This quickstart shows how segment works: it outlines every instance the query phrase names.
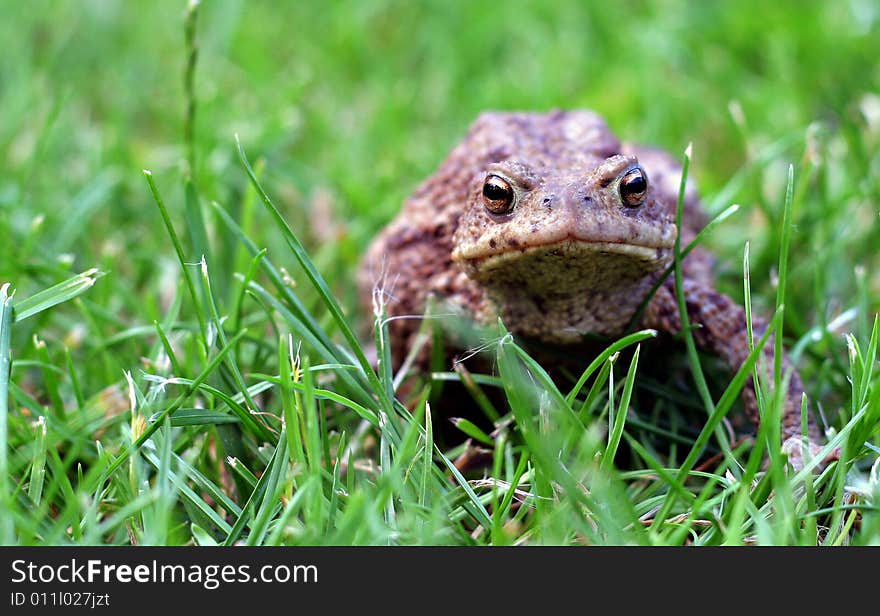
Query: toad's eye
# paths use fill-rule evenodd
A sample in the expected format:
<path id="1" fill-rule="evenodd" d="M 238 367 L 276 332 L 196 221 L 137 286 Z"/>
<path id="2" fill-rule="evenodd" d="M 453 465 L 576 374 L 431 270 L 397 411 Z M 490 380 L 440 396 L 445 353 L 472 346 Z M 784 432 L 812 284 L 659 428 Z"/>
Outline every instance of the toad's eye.
<path id="1" fill-rule="evenodd" d="M 490 174 L 486 178 L 482 190 L 483 201 L 487 210 L 493 214 L 499 215 L 508 213 L 512 208 L 514 200 L 514 192 L 510 184 L 505 180 L 499 176 Z"/>
<path id="2" fill-rule="evenodd" d="M 636 167 L 626 172 L 621 179 L 619 186 L 619 192 L 623 203 L 629 207 L 638 207 L 644 202 L 648 187 L 647 176 L 641 167 Z"/>

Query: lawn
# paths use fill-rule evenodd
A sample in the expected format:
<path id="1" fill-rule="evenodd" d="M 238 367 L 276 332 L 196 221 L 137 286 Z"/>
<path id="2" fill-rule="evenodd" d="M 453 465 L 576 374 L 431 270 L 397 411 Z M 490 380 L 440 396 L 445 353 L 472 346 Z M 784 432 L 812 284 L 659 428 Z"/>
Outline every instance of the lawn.
<path id="1" fill-rule="evenodd" d="M 186 2 L 38 1 L 4 4 L 0 32 L 0 284 L 0 309 L 0 544 L 380 544 L 850 545 L 880 543 L 880 396 L 877 309 L 880 304 L 880 10 L 874 2 L 596 2 L 212 1 L 193 9 Z M 396 375 L 369 362 L 370 345 L 384 345 L 387 328 L 373 328 L 353 285 L 362 251 L 419 182 L 432 173 L 481 110 L 543 109 L 594 108 L 623 139 L 662 146 L 680 158 L 692 143 L 690 168 L 710 217 L 722 217 L 700 241 L 715 253 L 719 288 L 776 321 L 829 441 L 842 447 L 842 459 L 816 472 L 787 470 L 771 430 L 755 435 L 740 421 L 739 380 L 709 357 L 689 358 L 682 339 L 659 357 L 651 340 L 623 340 L 624 352 L 583 357 L 584 386 L 555 382 L 507 335 L 486 347 L 498 370 L 474 376 L 471 389 L 504 402 L 492 411 L 477 392 L 473 420 L 451 428 L 438 385 L 463 375 L 446 371 L 398 396 Z M 464 477 L 452 462 L 476 445 L 486 450 L 488 463 Z M 705 372 L 713 404 L 704 409 L 694 372 Z M 660 357 L 671 369 L 660 379 L 648 368 Z M 768 395 L 766 414 L 778 413 L 778 402 Z"/>

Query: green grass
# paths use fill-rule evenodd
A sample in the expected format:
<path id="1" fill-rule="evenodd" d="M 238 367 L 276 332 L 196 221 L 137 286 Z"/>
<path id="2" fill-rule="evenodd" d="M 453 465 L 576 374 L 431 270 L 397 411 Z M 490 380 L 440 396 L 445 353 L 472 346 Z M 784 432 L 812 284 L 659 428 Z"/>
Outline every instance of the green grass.
<path id="1" fill-rule="evenodd" d="M 880 13 L 871 2 L 604 3 L 483 2 L 248 2 L 224 0 L 188 12 L 185 2 L 160 1 L 131 10 L 124 2 L 7 3 L 0 27 L 0 349 L 0 542 L 7 544 L 741 544 L 839 545 L 880 543 L 878 328 L 880 245 Z M 810 408 L 825 418 L 830 446 L 842 446 L 843 459 L 819 472 L 785 472 L 771 421 L 752 439 L 729 439 L 729 425 L 741 412 L 739 393 L 754 364 L 731 376 L 681 340 L 666 379 L 649 370 L 660 358 L 650 331 L 627 337 L 597 357 L 584 357 L 582 378 L 558 384 L 502 328 L 487 350 L 497 369 L 494 374 L 444 373 L 400 402 L 398 375 L 371 367 L 366 346 L 387 349 L 387 330 L 362 311 L 352 282 L 361 251 L 420 180 L 430 174 L 481 109 L 598 109 L 621 137 L 682 152 L 693 143 L 690 170 L 716 223 L 700 240 L 718 255 L 719 286 L 780 330 L 808 390 Z M 446 424 L 437 383 L 460 379 L 474 392 L 473 415 L 457 422 L 460 440 L 437 437 Z M 484 474 L 463 477 L 453 465 L 467 435 L 491 454 Z M 768 382 L 761 406 L 771 418 L 779 409 Z"/>

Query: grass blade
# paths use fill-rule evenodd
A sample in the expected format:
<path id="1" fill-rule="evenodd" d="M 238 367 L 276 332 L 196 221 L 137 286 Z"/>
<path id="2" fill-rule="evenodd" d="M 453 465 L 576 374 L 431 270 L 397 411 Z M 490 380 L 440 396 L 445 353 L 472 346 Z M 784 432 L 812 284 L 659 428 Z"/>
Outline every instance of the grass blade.
<path id="1" fill-rule="evenodd" d="M 591 362 L 581 375 L 575 385 L 565 397 L 566 403 L 571 405 L 591 375 L 597 369 L 609 358 L 616 353 L 629 346 L 640 342 L 646 339 L 656 337 L 658 331 L 651 329 L 648 329 L 630 334 L 621 338 L 610 345 Z"/>
<path id="2" fill-rule="evenodd" d="M 10 344 L 11 340 L 11 330 L 13 319 L 13 294 L 10 290 L 10 284 L 0 285 L 0 506 L 6 513 L 13 510 L 12 495 L 9 484 L 9 420 L 9 387 L 12 363 Z M 12 517 L 8 515 L 0 515 L 0 545 L 11 545 L 14 541 L 14 530 Z"/>
<path id="3" fill-rule="evenodd" d="M 90 289 L 103 274 L 95 267 L 70 278 L 49 288 L 35 294 L 16 303 L 15 322 L 19 322 L 46 310 L 54 306 L 77 297 Z"/>
<path id="4" fill-rule="evenodd" d="M 323 277 L 317 270 L 306 252 L 304 247 L 262 187 L 249 162 L 240 142 L 236 136 L 236 142 L 240 159 L 253 186 L 284 236 L 288 246 L 312 284 L 339 329 L 348 343 L 364 373 L 375 388 L 383 407 L 390 412 L 392 404 L 362 349 L 360 343 Z"/>
<path id="5" fill-rule="evenodd" d="M 31 467 L 30 479 L 28 489 L 28 496 L 35 505 L 40 506 L 45 478 L 47 427 L 45 417 L 40 416 L 35 425 L 35 431 L 34 456 Z"/>
<path id="6" fill-rule="evenodd" d="M 602 458 L 602 468 L 607 471 L 611 469 L 623 432 L 625 424 L 632 392 L 633 390 L 640 349 L 640 345 L 637 346 L 629 367 L 620 401 L 615 416 L 614 424 L 611 428 L 608 445 Z"/>

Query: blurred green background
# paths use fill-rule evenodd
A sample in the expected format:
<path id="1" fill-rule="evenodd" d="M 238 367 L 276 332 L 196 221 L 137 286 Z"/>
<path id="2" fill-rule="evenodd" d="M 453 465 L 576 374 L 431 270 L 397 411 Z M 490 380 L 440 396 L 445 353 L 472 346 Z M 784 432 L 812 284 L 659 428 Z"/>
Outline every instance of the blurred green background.
<path id="1" fill-rule="evenodd" d="M 677 154 L 694 142 L 693 174 L 716 211 L 737 200 L 746 208 L 709 241 L 720 255 L 727 288 L 737 289 L 743 241 L 753 240 L 754 286 L 770 284 L 785 169 L 793 161 L 799 174 L 811 150 L 826 163 L 798 216 L 791 277 L 797 309 L 785 324 L 801 334 L 819 311 L 824 319 L 846 305 L 854 291 L 853 265 L 875 266 L 880 74 L 880 5 L 872 1 L 810 2 L 406 2 L 402 1 L 272 2 L 221 0 L 203 3 L 197 28 L 200 51 L 196 80 L 196 183 L 202 197 L 236 212 L 248 184 L 235 154 L 234 135 L 238 133 L 251 158 L 265 160 L 264 184 L 308 243 L 319 266 L 349 308 L 358 306 L 351 283 L 360 252 L 414 186 L 434 169 L 481 109 L 588 108 L 600 111 L 622 138 L 664 146 Z M 0 280 L 14 282 L 22 296 L 93 265 L 109 272 L 85 298 L 92 308 L 85 346 L 161 316 L 178 273 L 170 243 L 140 170 L 151 169 L 181 229 L 183 224 L 184 1 L 4 2 L 0 24 Z M 121 341 L 101 380 L 135 364 L 143 344 L 137 338 Z M 62 309 L 38 324 L 42 336 L 63 340 L 78 319 Z M 232 275 L 225 239 L 215 238 L 214 276 Z M 271 249 L 281 243 L 268 224 L 258 241 Z"/>

